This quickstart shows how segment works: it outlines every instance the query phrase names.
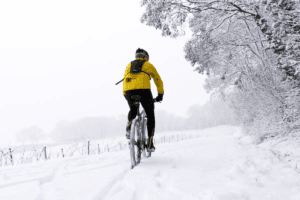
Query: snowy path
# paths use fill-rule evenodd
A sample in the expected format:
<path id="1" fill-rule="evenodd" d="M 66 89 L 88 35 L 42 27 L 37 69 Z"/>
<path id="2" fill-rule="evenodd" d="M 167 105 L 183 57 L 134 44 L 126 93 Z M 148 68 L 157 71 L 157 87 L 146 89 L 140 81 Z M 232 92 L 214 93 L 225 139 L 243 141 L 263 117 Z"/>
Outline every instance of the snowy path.
<path id="1" fill-rule="evenodd" d="M 0 199 L 10 200 L 14 199 L 35 200 L 82 200 L 148 200 L 152 199 L 159 200 L 231 200 L 235 199 L 280 200 L 300 200 L 300 174 L 281 161 L 270 152 L 252 145 L 247 137 L 241 137 L 235 128 L 223 126 L 200 132 L 202 137 L 197 139 L 157 145 L 157 150 L 150 159 L 142 159 L 142 163 L 132 170 L 129 169 L 129 151 L 112 152 L 104 154 L 73 158 L 67 158 L 57 161 L 51 161 L 10 167 L 0 168 Z"/>

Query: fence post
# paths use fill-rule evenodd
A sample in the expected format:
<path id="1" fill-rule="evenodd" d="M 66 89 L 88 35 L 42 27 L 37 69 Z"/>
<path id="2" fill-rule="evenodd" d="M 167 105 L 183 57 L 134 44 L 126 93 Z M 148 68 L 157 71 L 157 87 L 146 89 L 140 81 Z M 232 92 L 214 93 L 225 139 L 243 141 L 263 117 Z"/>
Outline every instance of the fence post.
<path id="1" fill-rule="evenodd" d="M 63 148 L 61 149 L 62 153 L 62 157 L 64 157 Z"/>
<path id="2" fill-rule="evenodd" d="M 107 143 L 107 149 L 109 153 L 109 148 Z"/>
<path id="3" fill-rule="evenodd" d="M 10 154 L 11 164 L 14 165 L 13 160 L 11 149 L 10 147 L 9 150 Z"/>
<path id="4" fill-rule="evenodd" d="M 100 154 L 100 147 L 98 143 L 98 154 Z"/>
<path id="5" fill-rule="evenodd" d="M 88 141 L 88 156 L 90 153 L 90 141 Z"/>
<path id="6" fill-rule="evenodd" d="M 0 158 L 0 167 L 2 167 L 2 162 L 3 152 L 4 151 L 0 150 L 1 153 Z"/>
<path id="7" fill-rule="evenodd" d="M 33 156 L 36 155 L 36 161 L 38 161 L 38 154 L 35 148 L 34 146 L 32 152 L 33 150 Z"/>
<path id="8" fill-rule="evenodd" d="M 25 148 L 24 148 L 22 156 L 21 164 L 25 163 L 24 159 L 25 161 L 24 157 L 25 153 Z M 0 162 L 1 162 L 1 161 L 0 160 Z"/>
<path id="9" fill-rule="evenodd" d="M 44 147 L 44 152 L 45 158 L 47 161 L 47 158 L 46 147 Z"/>

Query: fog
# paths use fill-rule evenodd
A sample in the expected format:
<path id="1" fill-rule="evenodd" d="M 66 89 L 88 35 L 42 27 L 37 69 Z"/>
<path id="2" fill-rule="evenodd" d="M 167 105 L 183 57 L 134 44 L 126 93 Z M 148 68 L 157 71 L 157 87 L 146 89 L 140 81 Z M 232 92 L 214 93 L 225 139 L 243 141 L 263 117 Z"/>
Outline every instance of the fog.
<path id="1" fill-rule="evenodd" d="M 54 129 L 47 133 L 44 132 L 40 127 L 32 126 L 22 130 L 16 133 L 16 144 L 21 145 L 45 143 L 60 143 L 84 141 L 115 137 L 125 135 L 125 129 L 127 118 L 124 114 L 117 117 L 87 117 L 72 121 L 61 121 L 57 123 Z M 203 129 L 216 126 L 225 125 L 236 125 L 236 120 L 232 112 L 227 103 L 219 100 L 213 100 L 215 101 L 209 102 L 202 106 L 196 105 L 191 106 L 188 110 L 188 116 L 184 117 L 176 116 L 163 110 L 156 110 L 156 135 L 165 132 L 184 130 L 188 130 Z"/>
<path id="2" fill-rule="evenodd" d="M 127 115 L 129 108 L 122 92 L 122 84 L 116 86 L 115 83 L 123 78 L 125 69 L 129 62 L 133 60 L 136 48 L 144 48 L 150 53 L 150 62 L 155 66 L 163 81 L 165 93 L 163 102 L 156 105 L 156 110 L 162 110 L 176 117 L 188 117 L 188 110 L 190 106 L 195 105 L 203 106 L 209 99 L 209 95 L 204 91 L 203 87 L 205 76 L 196 73 L 190 65 L 184 58 L 183 48 L 188 36 L 175 39 L 162 37 L 159 31 L 140 23 L 140 18 L 143 11 L 138 1 L 88 1 L 58 1 L 44 2 L 30 0 L 26 1 L 0 2 L 0 90 L 1 94 L 0 103 L 0 130 L 1 144 L 6 145 L 20 142 L 20 132 L 35 127 L 43 134 L 50 134 L 63 120 L 72 123 L 79 123 L 84 119 L 116 118 L 118 125 L 124 129 L 124 117 L 119 117 Z M 151 81 L 153 96 L 157 96 L 157 91 L 153 81 Z"/>

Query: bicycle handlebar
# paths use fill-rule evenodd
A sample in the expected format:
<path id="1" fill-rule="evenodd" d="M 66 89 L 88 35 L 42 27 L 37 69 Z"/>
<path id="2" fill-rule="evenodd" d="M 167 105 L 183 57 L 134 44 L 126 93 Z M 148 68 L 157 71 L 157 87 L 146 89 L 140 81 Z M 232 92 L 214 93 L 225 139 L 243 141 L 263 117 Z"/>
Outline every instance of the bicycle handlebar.
<path id="1" fill-rule="evenodd" d="M 153 99 L 153 102 L 156 103 L 158 102 L 161 103 L 161 101 L 156 101 L 156 99 Z"/>

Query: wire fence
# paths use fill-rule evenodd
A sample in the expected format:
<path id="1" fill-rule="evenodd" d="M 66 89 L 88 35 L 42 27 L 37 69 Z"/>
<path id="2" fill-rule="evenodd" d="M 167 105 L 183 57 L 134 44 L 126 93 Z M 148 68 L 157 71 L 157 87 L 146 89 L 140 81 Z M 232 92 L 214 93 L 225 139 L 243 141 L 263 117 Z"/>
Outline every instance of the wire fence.
<path id="1" fill-rule="evenodd" d="M 80 156 L 93 155 L 112 152 L 116 151 L 129 150 L 128 140 L 123 139 L 121 140 L 115 140 L 103 142 L 95 141 L 89 141 L 91 140 L 71 144 L 61 145 L 48 147 L 46 146 L 42 147 L 34 146 L 29 150 L 27 150 L 21 146 L 13 149 L 11 148 L 0 149 L 0 167 L 15 165 L 20 164 L 32 163 L 36 162 L 49 160 L 60 159 L 67 157 Z M 185 140 L 194 139 L 200 137 L 200 134 L 188 134 L 185 133 L 181 134 L 175 134 L 161 135 L 157 134 L 154 139 L 154 144 L 161 144 L 166 143 L 177 142 Z"/>

